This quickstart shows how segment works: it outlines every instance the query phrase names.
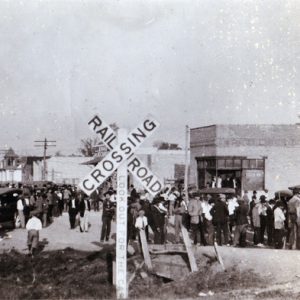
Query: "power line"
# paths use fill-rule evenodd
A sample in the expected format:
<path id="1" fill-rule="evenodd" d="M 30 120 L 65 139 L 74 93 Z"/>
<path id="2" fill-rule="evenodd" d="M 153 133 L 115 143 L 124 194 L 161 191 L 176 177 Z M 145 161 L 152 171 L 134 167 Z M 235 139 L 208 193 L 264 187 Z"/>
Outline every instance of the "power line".
<path id="1" fill-rule="evenodd" d="M 43 141 L 37 140 L 38 141 L 34 141 L 34 143 L 38 143 L 33 146 L 36 147 L 43 147 L 44 150 L 43 155 L 43 166 L 42 175 L 42 179 L 44 182 L 47 178 L 48 173 L 46 161 L 46 154 L 48 147 L 55 147 L 57 146 L 53 143 L 56 143 L 56 141 L 50 141 L 45 138 Z M 41 144 L 42 143 L 44 144 Z"/>

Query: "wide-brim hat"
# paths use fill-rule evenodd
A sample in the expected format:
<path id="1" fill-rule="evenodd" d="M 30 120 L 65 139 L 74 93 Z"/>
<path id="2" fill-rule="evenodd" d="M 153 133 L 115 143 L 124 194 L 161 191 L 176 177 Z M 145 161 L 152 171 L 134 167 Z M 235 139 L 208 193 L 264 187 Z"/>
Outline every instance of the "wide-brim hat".
<path id="1" fill-rule="evenodd" d="M 266 196 L 265 195 L 261 195 L 259 199 L 261 202 L 266 202 Z"/>

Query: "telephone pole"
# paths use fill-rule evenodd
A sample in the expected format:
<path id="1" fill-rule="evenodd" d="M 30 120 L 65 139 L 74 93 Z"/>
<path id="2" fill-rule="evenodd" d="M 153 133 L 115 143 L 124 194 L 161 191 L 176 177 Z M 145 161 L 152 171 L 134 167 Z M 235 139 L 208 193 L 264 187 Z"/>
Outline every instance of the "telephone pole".
<path id="1" fill-rule="evenodd" d="M 48 172 L 47 169 L 46 158 L 46 154 L 48 147 L 55 147 L 57 146 L 53 143 L 56 143 L 56 141 L 50 141 L 45 138 L 43 141 L 34 141 L 34 143 L 37 143 L 33 146 L 38 147 L 43 147 L 44 150 L 43 155 L 43 164 L 42 177 L 42 181 L 46 181 Z"/>
<path id="2" fill-rule="evenodd" d="M 189 159 L 190 141 L 190 132 L 189 127 L 190 126 L 186 125 L 185 132 L 185 174 L 184 183 L 184 187 L 186 194 L 186 201 L 188 202 L 189 199 L 188 194 L 188 188 L 189 164 L 190 163 Z"/>

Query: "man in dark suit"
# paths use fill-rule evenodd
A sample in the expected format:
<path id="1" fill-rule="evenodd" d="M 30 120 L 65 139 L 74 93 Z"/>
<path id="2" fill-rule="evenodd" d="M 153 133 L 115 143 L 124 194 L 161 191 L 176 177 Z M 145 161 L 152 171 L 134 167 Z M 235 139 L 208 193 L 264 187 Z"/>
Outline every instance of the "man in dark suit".
<path id="1" fill-rule="evenodd" d="M 102 224 L 102 225 L 100 242 L 104 242 L 104 237 L 106 241 L 109 241 L 109 239 L 111 228 L 111 222 L 115 212 L 114 202 L 111 202 L 111 198 L 112 192 L 109 191 L 104 194 L 105 198 L 103 202 Z"/>
<path id="2" fill-rule="evenodd" d="M 91 209 L 89 200 L 87 196 L 85 196 L 83 192 L 80 192 L 79 197 L 79 206 L 80 224 L 80 232 L 88 232 L 89 222 L 88 218 L 90 210 Z"/>
<path id="3" fill-rule="evenodd" d="M 215 230 L 217 234 L 217 242 L 219 246 L 222 246 L 222 233 L 223 231 L 224 239 L 224 243 L 228 245 L 228 216 L 229 214 L 227 206 L 225 200 L 226 202 L 226 196 L 222 194 L 220 194 L 214 206 L 211 210 L 211 214 L 213 218 L 213 225 L 215 226 Z"/>
<path id="4" fill-rule="evenodd" d="M 157 244 L 164 244 L 165 242 L 165 227 L 166 217 L 168 210 L 164 207 L 163 202 L 164 204 L 164 199 L 163 197 L 159 197 L 153 201 L 152 214 L 155 229 L 154 232 L 154 243 Z"/>
<path id="5" fill-rule="evenodd" d="M 76 216 L 78 212 L 78 208 L 79 202 L 78 204 L 78 199 L 75 193 L 73 192 L 69 201 L 68 206 L 69 214 L 70 228 L 73 229 L 75 228 L 75 224 Z"/>

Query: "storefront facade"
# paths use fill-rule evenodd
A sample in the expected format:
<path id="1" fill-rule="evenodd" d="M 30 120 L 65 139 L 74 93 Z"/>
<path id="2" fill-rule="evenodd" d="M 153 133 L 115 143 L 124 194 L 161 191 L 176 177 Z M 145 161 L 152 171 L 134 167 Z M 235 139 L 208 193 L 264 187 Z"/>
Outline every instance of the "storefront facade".
<path id="1" fill-rule="evenodd" d="M 300 183 L 300 126 L 296 124 L 294 125 L 215 125 L 191 129 L 190 137 L 191 163 L 190 183 L 194 184 L 199 188 L 210 186 L 227 187 L 234 187 L 239 194 L 246 190 L 251 191 L 255 190 L 260 191 L 265 190 L 269 190 L 271 194 L 280 189 L 285 189 L 289 186 Z"/>

